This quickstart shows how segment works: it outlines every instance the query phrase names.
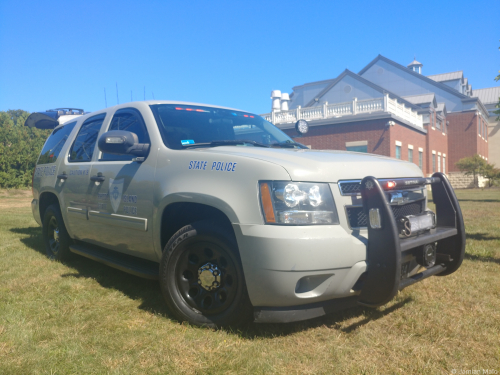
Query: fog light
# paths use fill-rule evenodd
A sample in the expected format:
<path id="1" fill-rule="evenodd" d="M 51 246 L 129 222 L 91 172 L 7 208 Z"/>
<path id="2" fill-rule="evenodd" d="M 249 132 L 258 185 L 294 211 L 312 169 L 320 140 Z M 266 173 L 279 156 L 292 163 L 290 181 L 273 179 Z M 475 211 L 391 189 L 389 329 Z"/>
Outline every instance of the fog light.
<path id="1" fill-rule="evenodd" d="M 369 217 L 370 225 L 372 229 L 381 229 L 381 218 L 380 213 L 378 208 L 373 208 L 369 210 Z"/>
<path id="2" fill-rule="evenodd" d="M 422 251 L 417 254 L 417 263 L 424 267 L 429 268 L 433 267 L 435 265 L 436 261 L 436 248 L 434 244 L 428 244 L 424 246 L 423 247 Z"/>

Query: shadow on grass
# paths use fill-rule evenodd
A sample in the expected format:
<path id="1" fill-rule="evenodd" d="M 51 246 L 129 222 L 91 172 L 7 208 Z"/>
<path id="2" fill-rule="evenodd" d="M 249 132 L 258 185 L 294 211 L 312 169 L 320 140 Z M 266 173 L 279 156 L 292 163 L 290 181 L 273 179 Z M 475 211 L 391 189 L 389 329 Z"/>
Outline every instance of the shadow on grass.
<path id="1" fill-rule="evenodd" d="M 83 278 L 96 280 L 103 288 L 117 290 L 134 300 L 140 301 L 139 308 L 150 313 L 158 314 L 175 322 L 177 321 L 167 308 L 162 296 L 158 282 L 138 277 L 110 267 L 93 260 L 75 254 L 72 258 L 62 263 L 75 271 L 60 275 L 64 278 Z M 317 327 L 324 326 L 344 332 L 349 333 L 370 322 L 381 318 L 402 307 L 413 299 L 408 298 L 382 310 L 359 307 L 351 308 L 306 321 L 278 324 L 262 323 L 258 324 L 252 323 L 240 329 L 226 328 L 222 329 L 230 334 L 237 335 L 243 339 L 268 338 L 284 336 Z M 26 228 L 12 228 L 11 231 L 25 236 L 19 239 L 28 247 L 40 253 L 45 254 L 41 229 L 37 227 L 30 227 Z M 357 317 L 363 317 L 363 319 L 347 327 L 342 327 L 342 321 Z"/>
<path id="2" fill-rule="evenodd" d="M 493 263 L 500 264 L 500 258 L 494 258 L 490 256 L 481 256 L 465 253 L 464 258 L 470 260 L 474 261 L 489 262 Z"/>
<path id="3" fill-rule="evenodd" d="M 469 239 L 481 241 L 500 240 L 500 237 L 496 236 L 491 236 L 486 233 L 466 233 L 466 239 Z"/>
<path id="4" fill-rule="evenodd" d="M 245 329 L 237 332 L 229 330 L 231 333 L 236 334 L 245 339 L 268 338 L 285 336 L 313 328 L 321 327 L 325 326 L 346 333 L 350 333 L 372 321 L 378 320 L 388 315 L 401 308 L 414 299 L 410 297 L 408 297 L 403 300 L 387 308 L 379 309 L 373 309 L 360 306 L 344 310 L 306 321 L 282 324 L 254 323 L 250 325 Z M 359 321 L 354 323 L 346 327 L 342 327 L 342 322 L 348 319 L 357 318 L 364 317 Z"/>
<path id="5" fill-rule="evenodd" d="M 498 199 L 459 199 L 459 202 L 478 202 L 491 203 L 495 202 L 496 203 L 500 203 L 500 200 Z"/>
<path id="6" fill-rule="evenodd" d="M 92 279 L 98 282 L 102 287 L 117 290 L 121 292 L 130 298 L 141 302 L 139 308 L 146 311 L 164 316 L 170 319 L 175 320 L 171 314 L 167 309 L 163 299 L 159 285 L 157 281 L 141 278 L 124 272 L 79 255 L 73 254 L 72 258 L 62 263 L 76 271 L 60 275 L 64 278 L 71 277 Z M 11 228 L 10 231 L 16 233 L 26 236 L 20 239 L 26 246 L 42 254 L 46 254 L 45 248 L 43 244 L 43 240 L 41 228 L 37 227 L 30 227 L 26 228 Z"/>

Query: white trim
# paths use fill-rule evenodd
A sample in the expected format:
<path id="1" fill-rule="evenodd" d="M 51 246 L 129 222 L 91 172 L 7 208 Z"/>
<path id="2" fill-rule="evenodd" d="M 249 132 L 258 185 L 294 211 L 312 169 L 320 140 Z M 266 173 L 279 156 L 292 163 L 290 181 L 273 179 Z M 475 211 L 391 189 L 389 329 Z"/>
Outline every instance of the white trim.
<path id="1" fill-rule="evenodd" d="M 436 154 L 436 151 L 434 150 L 432 150 L 432 154 Z"/>
<path id="2" fill-rule="evenodd" d="M 419 152 L 423 152 L 423 148 L 419 147 L 418 150 Z"/>
<path id="3" fill-rule="evenodd" d="M 443 153 L 443 156 L 446 157 L 446 154 Z"/>
<path id="4" fill-rule="evenodd" d="M 364 140 L 366 141 L 359 141 L 345 142 L 345 146 L 347 147 L 362 146 L 366 146 L 368 145 L 368 141 Z"/>
<path id="5" fill-rule="evenodd" d="M 441 134 L 445 136 L 446 135 L 444 132 Z"/>
<path id="6" fill-rule="evenodd" d="M 398 141 L 395 141 L 396 146 L 402 146 L 402 142 Z"/>
<path id="7" fill-rule="evenodd" d="M 413 149 L 414 148 L 412 144 L 411 146 L 409 143 L 408 148 L 409 149 Z"/>
<path id="8" fill-rule="evenodd" d="M 441 155 L 441 152 L 436 153 L 439 155 Z"/>

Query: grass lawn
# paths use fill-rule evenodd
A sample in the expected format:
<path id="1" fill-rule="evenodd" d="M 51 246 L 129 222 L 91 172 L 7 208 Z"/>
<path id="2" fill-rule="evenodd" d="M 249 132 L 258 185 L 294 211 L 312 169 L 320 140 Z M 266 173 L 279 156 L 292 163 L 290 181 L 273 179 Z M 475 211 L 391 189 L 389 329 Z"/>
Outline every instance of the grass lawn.
<path id="1" fill-rule="evenodd" d="M 44 254 L 41 231 L 33 219 L 30 208 L 31 191 L 3 191 L 0 198 L 0 374 L 152 374 L 156 373 L 219 374 L 253 373 L 342 374 L 388 374 L 447 373 L 488 369 L 500 372 L 500 190 L 468 190 L 456 191 L 465 217 L 467 237 L 466 257 L 462 266 L 457 272 L 447 277 L 432 277 L 405 289 L 388 305 L 373 310 L 359 307 L 310 321 L 291 324 L 255 324 L 242 331 L 214 330 L 192 327 L 173 320 L 164 305 L 157 282 L 141 279 L 81 257 L 64 264 L 48 260 Z"/>

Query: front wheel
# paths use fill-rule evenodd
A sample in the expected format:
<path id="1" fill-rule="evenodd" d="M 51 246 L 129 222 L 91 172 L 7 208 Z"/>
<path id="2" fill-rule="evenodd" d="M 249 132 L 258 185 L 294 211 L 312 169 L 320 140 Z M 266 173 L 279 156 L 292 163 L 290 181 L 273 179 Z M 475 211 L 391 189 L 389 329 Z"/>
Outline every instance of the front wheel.
<path id="1" fill-rule="evenodd" d="M 42 229 L 43 233 L 43 238 L 46 249 L 47 256 L 51 259 L 59 260 L 59 261 L 68 259 L 71 254 L 69 247 L 71 243 L 71 239 L 65 227 L 63 219 L 58 205 L 52 204 L 44 212 Z"/>
<path id="2" fill-rule="evenodd" d="M 253 309 L 249 300 L 247 292 L 237 245 L 233 234 L 222 226 L 216 224 L 209 221 L 200 221 L 181 228 L 168 242 L 163 253 L 160 270 L 160 282 L 162 293 L 171 312 L 181 321 L 187 321 L 195 325 L 211 327 L 230 326 L 238 326 L 251 320 L 253 315 Z"/>

